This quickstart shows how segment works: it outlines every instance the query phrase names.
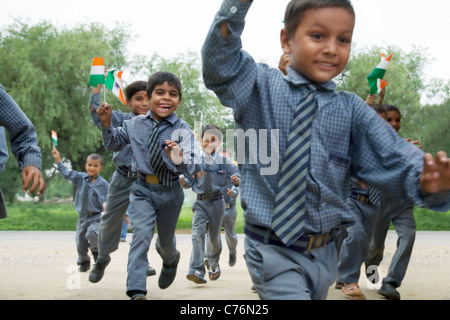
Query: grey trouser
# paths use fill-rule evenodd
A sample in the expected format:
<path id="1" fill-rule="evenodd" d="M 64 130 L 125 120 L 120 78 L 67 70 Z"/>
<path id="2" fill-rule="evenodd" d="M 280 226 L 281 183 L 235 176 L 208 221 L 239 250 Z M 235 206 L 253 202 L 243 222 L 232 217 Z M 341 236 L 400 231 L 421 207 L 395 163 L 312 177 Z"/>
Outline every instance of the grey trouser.
<path id="1" fill-rule="evenodd" d="M 365 261 L 366 267 L 373 265 L 378 266 L 383 258 L 385 240 L 391 221 L 398 235 L 397 248 L 395 253 L 392 258 L 388 273 L 385 279 L 383 279 L 383 283 L 390 283 L 395 287 L 399 287 L 406 273 L 413 247 L 416 231 L 416 226 L 413 211 L 413 204 L 395 199 L 389 198 L 382 194 L 381 202 L 381 206 L 378 212 L 373 235 L 368 254 Z"/>
<path id="2" fill-rule="evenodd" d="M 219 260 L 222 249 L 220 231 L 224 215 L 224 203 L 223 199 L 220 199 L 209 202 L 204 200 L 196 200 L 192 208 L 193 212 L 192 227 L 192 249 L 189 269 L 189 273 L 192 274 L 196 271 L 199 271 L 203 276 L 205 272 L 204 260 L 205 256 L 205 247 L 204 249 L 206 232 L 208 232 L 208 238 L 206 251 L 207 255 L 206 257 L 208 261 L 210 268 L 213 269 L 219 264 Z"/>
<path id="3" fill-rule="evenodd" d="M 98 252 L 98 235 L 99 223 L 101 218 L 101 214 L 97 214 L 86 218 L 78 219 L 77 223 L 76 234 L 76 243 L 78 254 L 78 258 L 77 263 L 80 264 L 85 261 L 90 261 L 90 257 L 88 255 L 88 251 L 90 248 L 92 252 Z"/>
<path id="4" fill-rule="evenodd" d="M 330 286 L 335 281 L 337 272 L 337 251 L 336 246 L 333 241 L 325 247 L 312 250 L 308 253 L 299 253 L 288 248 L 274 245 L 266 245 L 247 236 L 245 237 L 245 258 L 251 278 L 260 298 L 266 300 L 325 300 Z"/>
<path id="5" fill-rule="evenodd" d="M 172 188 L 154 184 L 147 183 L 139 178 L 133 185 L 130 197 L 129 217 L 133 228 L 133 233 L 128 258 L 128 262 L 127 291 L 136 290 L 147 292 L 146 287 L 147 282 L 148 256 L 147 255 L 156 225 L 158 232 L 158 237 L 156 243 L 156 248 L 163 261 L 164 264 L 173 265 L 177 258 L 175 231 L 178 220 L 184 199 L 184 193 L 179 181 L 175 182 Z"/>
<path id="6" fill-rule="evenodd" d="M 230 206 L 230 208 L 225 208 L 225 212 L 222 225 L 224 228 L 225 233 L 225 237 L 230 253 L 236 253 L 237 242 L 238 242 L 237 236 L 235 232 L 235 225 L 237 216 L 236 205 L 234 204 Z"/>
<path id="7" fill-rule="evenodd" d="M 136 179 L 128 178 L 115 171 L 112 178 L 109 188 L 107 201 L 106 212 L 102 217 L 99 228 L 99 256 L 107 256 L 118 249 L 121 231 L 123 220 L 129 204 L 129 198 L 132 186 Z"/>
<path id="8" fill-rule="evenodd" d="M 351 208 L 355 215 L 356 220 L 355 224 L 346 229 L 347 237 L 344 239 L 340 248 L 338 262 L 338 277 L 337 281 L 345 284 L 358 283 L 360 275 L 361 266 L 368 253 L 370 241 L 373 233 L 374 223 L 376 219 L 377 207 L 370 204 L 365 204 L 354 199 L 349 199 Z"/>

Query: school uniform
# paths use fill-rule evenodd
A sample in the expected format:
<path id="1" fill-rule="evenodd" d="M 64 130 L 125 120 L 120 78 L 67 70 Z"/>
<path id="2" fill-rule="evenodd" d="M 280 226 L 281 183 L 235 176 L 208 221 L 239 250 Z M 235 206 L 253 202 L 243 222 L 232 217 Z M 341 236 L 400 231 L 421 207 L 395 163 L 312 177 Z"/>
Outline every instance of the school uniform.
<path id="1" fill-rule="evenodd" d="M 92 184 L 91 178 L 86 172 L 79 172 L 72 170 L 68 170 L 61 162 L 57 165 L 57 169 L 64 178 L 71 181 L 76 190 L 74 202 L 75 209 L 80 215 L 77 222 L 76 237 L 76 242 L 78 254 L 78 259 L 77 263 L 80 265 L 86 261 L 90 261 L 88 254 L 89 248 L 95 256 L 98 251 L 98 228 L 101 217 L 101 213 L 103 209 L 103 202 L 106 201 L 109 185 L 107 181 L 100 176 L 97 176 L 96 181 Z M 87 205 L 87 215 L 82 217 L 83 197 L 83 191 L 86 186 L 89 187 Z"/>
<path id="2" fill-rule="evenodd" d="M 7 146 L 5 129 L 2 127 L 0 127 L 0 173 L 3 172 L 7 161 L 9 157 L 8 149 Z M 4 198 L 0 188 L 0 219 L 6 217 L 6 207 Z"/>
<path id="3" fill-rule="evenodd" d="M 10 95 L 5 91 L 4 87 L 0 84 L 0 126 L 2 126 L 8 131 L 11 144 L 10 148 L 20 167 L 22 169 L 29 165 L 34 166 L 41 170 L 41 151 L 38 145 L 37 136 L 34 126 Z M 7 218 L 7 212 L 5 202 L 0 188 L 0 219 Z M 7 153 L 7 149 L 5 145 L 3 148 L 4 153 Z M 6 162 L 6 158 L 2 161 Z"/>
<path id="4" fill-rule="evenodd" d="M 366 268 L 370 266 L 379 266 L 383 258 L 386 237 L 391 221 L 398 236 L 397 247 L 391 261 L 387 275 L 381 282 L 390 284 L 395 288 L 400 287 L 408 266 L 414 245 L 416 232 L 416 226 L 413 212 L 414 204 L 410 201 L 400 201 L 396 198 L 390 197 L 385 193 L 381 193 L 381 204 L 374 227 L 373 235 L 371 239 L 369 250 L 365 260 L 365 264 Z"/>
<path id="5" fill-rule="evenodd" d="M 199 146 L 189 125 L 181 119 L 175 113 L 157 123 L 150 110 L 146 115 L 139 115 L 123 123 L 123 127 L 117 128 L 102 128 L 103 141 L 108 150 L 119 150 L 129 143 L 133 152 L 133 167 L 138 173 L 138 178 L 133 185 L 130 196 L 129 218 L 133 228 L 133 234 L 128 259 L 127 292 L 128 296 L 135 291 L 147 292 L 146 288 L 148 263 L 147 253 L 154 233 L 155 225 L 158 229 L 158 237 L 156 243 L 156 248 L 163 261 L 163 269 L 160 274 L 159 283 L 160 287 L 166 286 L 161 283 L 164 276 L 164 267 L 176 267 L 179 260 L 179 253 L 176 249 L 175 229 L 184 199 L 184 193 L 179 181 L 179 174 L 190 175 L 199 170 Z M 183 152 L 183 161 L 177 165 L 171 161 L 164 150 L 165 143 L 167 139 L 177 142 Z M 161 152 L 163 165 L 162 169 L 167 175 L 162 178 L 158 177 L 159 172 L 153 167 L 151 156 L 157 152 Z M 149 139 L 153 132 L 157 129 L 159 140 L 155 145 L 149 145 Z"/>
<path id="6" fill-rule="evenodd" d="M 244 209 L 246 240 L 245 244 L 247 265 L 257 292 L 262 299 L 325 299 L 330 285 L 336 280 L 337 252 L 335 244 L 331 245 L 336 228 L 345 228 L 354 223 L 356 218 L 347 201 L 351 176 L 395 197 L 413 199 L 417 205 L 446 211 L 450 209 L 449 192 L 427 195 L 420 191 L 419 177 L 423 168 L 423 151 L 404 140 L 360 98 L 352 93 L 341 91 L 337 92 L 335 83 L 331 80 L 325 83 L 313 84 L 289 65 L 286 78 L 278 69 L 257 62 L 242 48 L 241 35 L 245 25 L 244 21 L 252 2 L 244 3 L 237 0 L 224 0 L 213 22 L 202 49 L 203 76 L 206 87 L 214 91 L 224 106 L 232 107 L 236 128 L 251 133 L 265 128 L 267 135 L 257 135 L 259 145 L 266 143 L 266 151 L 276 147 L 279 155 L 285 155 L 295 110 L 312 91 L 311 86 L 315 86 L 314 100 L 316 109 L 313 117 L 309 163 L 304 192 L 306 197 L 305 214 L 302 218 L 302 235 L 288 248 L 272 230 L 278 186 L 281 179 L 279 171 L 274 174 L 262 174 L 262 170 L 270 166 L 257 152 L 250 153 L 252 145 L 246 143 L 244 163 L 241 168 L 241 203 Z M 224 22 L 228 23 L 230 35 L 223 39 L 220 30 Z M 288 220 L 290 226 L 296 220 Z"/>
<path id="7" fill-rule="evenodd" d="M 219 260 L 222 248 L 220 233 L 225 211 L 225 204 L 223 198 L 223 193 L 229 185 L 230 177 L 235 174 L 238 174 L 238 170 L 232 161 L 218 153 L 214 153 L 210 155 L 203 153 L 202 158 L 202 164 L 203 176 L 199 180 L 196 174 L 194 177 L 185 177 L 186 187 L 192 187 L 192 189 L 197 195 L 197 199 L 192 207 L 193 212 L 192 227 L 192 249 L 188 274 L 200 274 L 202 278 L 205 274 L 205 238 L 207 232 L 208 234 L 208 240 L 206 246 L 206 255 L 207 263 L 212 271 L 219 265 Z M 205 186 L 206 174 L 210 174 L 211 178 L 212 197 L 207 199 Z"/>
<path id="8" fill-rule="evenodd" d="M 344 239 L 339 249 L 338 268 L 338 273 L 337 282 L 347 284 L 358 283 L 360 275 L 361 266 L 367 254 L 374 227 L 374 223 L 377 217 L 376 213 L 380 203 L 374 203 L 376 200 L 370 198 L 369 189 L 361 186 L 356 183 L 356 179 L 353 179 L 350 187 L 349 204 L 352 211 L 355 215 L 356 220 L 354 224 L 343 231 L 345 235 Z"/>
<path id="9" fill-rule="evenodd" d="M 101 259 L 109 255 L 118 249 L 122 227 L 122 223 L 129 204 L 129 198 L 132 186 L 137 179 L 137 172 L 132 169 L 132 149 L 130 145 L 126 145 L 122 150 L 113 153 L 113 160 L 116 166 L 116 169 L 111 178 L 106 207 L 106 212 L 102 217 L 99 228 L 99 255 Z M 136 116 L 134 113 L 124 113 L 120 111 L 113 111 L 111 122 L 113 127 L 121 127 L 124 122 Z M 100 104 L 100 93 L 92 94 L 90 104 L 94 107 L 91 111 L 92 119 L 95 125 L 101 128 L 101 122 L 96 112 Z"/>

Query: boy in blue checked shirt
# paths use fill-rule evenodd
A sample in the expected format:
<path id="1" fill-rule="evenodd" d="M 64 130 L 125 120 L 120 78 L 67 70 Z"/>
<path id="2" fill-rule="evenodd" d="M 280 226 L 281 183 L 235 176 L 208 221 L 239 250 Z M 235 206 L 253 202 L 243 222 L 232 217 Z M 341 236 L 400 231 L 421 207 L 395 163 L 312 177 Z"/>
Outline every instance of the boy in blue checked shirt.
<path id="1" fill-rule="evenodd" d="M 203 284 L 207 282 L 204 278 L 205 272 L 205 263 L 209 270 L 209 279 L 214 281 L 220 277 L 221 273 L 219 262 L 222 246 L 220 235 L 220 230 L 223 222 L 225 206 L 223 198 L 223 193 L 230 181 L 235 181 L 238 170 L 231 160 L 216 152 L 220 147 L 222 140 L 222 135 L 219 128 L 214 125 L 207 125 L 202 130 L 201 140 L 203 149 L 202 160 L 202 171 L 193 176 L 187 177 L 181 180 L 181 184 L 186 188 L 192 187 L 193 191 L 197 194 L 197 199 L 192 208 L 193 212 L 192 227 L 192 249 L 189 270 L 186 278 L 198 284 Z M 208 238 L 206 252 L 207 254 L 205 262 L 205 238 L 208 231 Z"/>
<path id="2" fill-rule="evenodd" d="M 278 130 L 280 169 L 275 175 L 264 175 L 262 161 L 250 162 L 248 152 L 241 170 L 241 201 L 245 210 L 246 262 L 255 287 L 261 299 L 325 299 L 330 285 L 335 281 L 337 260 L 336 247 L 332 242 L 335 228 L 344 228 L 354 223 L 355 218 L 348 205 L 347 200 L 351 176 L 377 189 L 402 198 L 412 199 L 416 205 L 442 211 L 450 210 L 450 167 L 446 152 L 439 152 L 435 158 L 402 139 L 361 99 L 352 93 L 335 91 L 336 85 L 331 81 L 347 66 L 355 22 L 355 13 L 349 0 L 292 0 L 286 8 L 285 25 L 280 34 L 280 40 L 284 52 L 290 55 L 290 64 L 286 78 L 276 69 L 255 62 L 249 54 L 242 49 L 241 37 L 247 12 L 252 4 L 252 0 L 224 0 L 208 34 L 202 50 L 203 74 L 206 86 L 216 92 L 222 104 L 233 108 L 236 126 L 244 131 L 257 129 Z M 270 144 L 273 137 L 261 135 Z"/>
<path id="3" fill-rule="evenodd" d="M 89 270 L 90 266 L 90 257 L 87 255 L 89 247 L 96 262 L 98 254 L 98 229 L 103 207 L 103 202 L 106 201 L 109 186 L 108 182 L 99 175 L 103 167 L 103 161 L 101 156 L 97 154 L 92 154 L 88 156 L 85 164 L 86 172 L 69 171 L 62 163 L 59 151 L 53 146 L 52 153 L 57 165 L 57 169 L 66 180 L 70 180 L 76 189 L 75 200 L 74 198 L 75 208 L 79 215 L 76 232 L 76 242 L 78 254 L 78 259 L 77 263 L 81 272 L 85 272 Z"/>
<path id="4" fill-rule="evenodd" d="M 106 210 L 106 214 L 102 216 L 99 228 L 99 256 L 89 275 L 89 281 L 95 283 L 99 282 L 102 278 L 105 270 L 111 259 L 110 254 L 117 250 L 119 244 L 122 225 L 129 202 L 129 196 L 133 183 L 137 180 L 137 175 L 132 166 L 132 150 L 129 144 L 122 149 L 114 153 L 113 160 L 116 166 L 116 170 L 112 176 L 108 196 Z M 149 111 L 150 107 L 149 101 L 146 94 L 147 81 L 135 81 L 127 86 L 125 90 L 127 106 L 131 108 L 131 112 L 125 113 L 119 110 L 114 110 L 112 116 L 112 125 L 115 127 L 121 127 L 125 121 L 140 115 L 144 115 Z M 90 103 L 90 108 L 92 119 L 95 125 L 101 128 L 101 122 L 96 112 L 100 105 L 100 98 L 101 84 L 93 90 Z M 155 270 L 149 266 L 148 275 L 155 275 Z"/>
<path id="5" fill-rule="evenodd" d="M 184 199 L 184 193 L 179 181 L 179 174 L 189 175 L 193 174 L 199 170 L 199 156 L 200 148 L 189 125 L 177 116 L 175 112 L 182 102 L 181 82 L 172 72 L 158 72 L 150 76 L 147 87 L 147 95 L 150 100 L 151 110 L 145 115 L 140 115 L 124 122 L 123 127 L 115 128 L 111 126 L 111 106 L 102 103 L 97 111 L 102 124 L 103 140 L 106 148 L 110 150 L 118 150 L 130 143 L 133 153 L 133 166 L 139 177 L 133 185 L 130 197 L 129 217 L 133 227 L 133 235 L 128 260 L 127 295 L 134 300 L 141 300 L 146 299 L 146 274 L 148 266 L 147 254 L 156 224 L 158 231 L 156 248 L 163 261 L 163 265 L 158 282 L 159 287 L 164 289 L 170 286 L 175 277 L 180 254 L 176 247 L 175 229 Z"/>

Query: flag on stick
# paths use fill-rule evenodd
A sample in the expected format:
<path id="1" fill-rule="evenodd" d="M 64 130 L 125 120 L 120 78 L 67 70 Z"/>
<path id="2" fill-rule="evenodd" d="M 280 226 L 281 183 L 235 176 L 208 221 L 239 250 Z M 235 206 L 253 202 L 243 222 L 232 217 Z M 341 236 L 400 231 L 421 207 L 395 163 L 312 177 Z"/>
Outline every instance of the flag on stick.
<path id="1" fill-rule="evenodd" d="M 112 69 L 112 70 L 108 72 L 105 82 L 105 86 L 112 91 L 114 95 L 115 95 L 121 100 L 123 104 L 126 104 L 126 100 L 123 93 L 122 86 L 122 76 L 123 72 L 115 69 Z"/>
<path id="2" fill-rule="evenodd" d="M 89 81 L 89 85 L 94 86 L 92 87 L 97 87 L 98 84 L 104 84 L 105 82 L 105 77 L 104 62 L 102 57 L 94 57 L 93 60 L 91 68 L 90 76 Z"/>
<path id="3" fill-rule="evenodd" d="M 383 52 L 381 55 L 381 61 L 378 65 L 367 78 L 370 88 L 370 94 L 377 94 L 388 85 L 387 81 L 383 79 L 385 75 L 387 69 L 392 58 L 393 54 L 392 52 L 387 58 Z"/>
<path id="4" fill-rule="evenodd" d="M 56 148 L 58 141 L 57 133 L 55 131 L 51 130 L 51 136 L 54 148 L 55 146 Z"/>

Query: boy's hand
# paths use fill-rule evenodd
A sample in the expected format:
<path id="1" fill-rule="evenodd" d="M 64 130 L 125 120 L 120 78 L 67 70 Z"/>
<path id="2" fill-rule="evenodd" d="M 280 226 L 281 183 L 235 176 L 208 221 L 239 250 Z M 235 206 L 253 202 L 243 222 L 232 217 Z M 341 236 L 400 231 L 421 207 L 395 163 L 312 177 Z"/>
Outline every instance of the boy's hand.
<path id="1" fill-rule="evenodd" d="M 235 193 L 229 188 L 227 188 L 227 195 L 228 195 L 233 198 L 235 197 Z"/>
<path id="2" fill-rule="evenodd" d="M 185 178 L 180 176 L 179 178 L 180 184 L 184 187 L 186 184 Z"/>
<path id="3" fill-rule="evenodd" d="M 55 161 L 57 164 L 61 162 L 60 155 L 59 151 L 54 147 L 52 149 L 52 156 L 54 157 Z"/>
<path id="4" fill-rule="evenodd" d="M 377 97 L 377 95 L 375 94 L 369 94 L 366 99 L 366 103 L 370 106 L 373 106 L 375 104 Z"/>
<path id="5" fill-rule="evenodd" d="M 96 112 L 100 119 L 103 127 L 107 127 L 111 126 L 112 110 L 110 105 L 104 102 L 99 106 L 99 107 Z"/>
<path id="6" fill-rule="evenodd" d="M 45 190 L 46 185 L 45 184 L 43 176 L 41 171 L 39 168 L 29 165 L 24 168 L 22 172 L 23 192 L 27 191 L 31 183 L 32 183 L 32 187 L 28 193 L 30 195 L 34 193 L 37 189 L 37 194 L 38 196 L 42 194 Z"/>
<path id="7" fill-rule="evenodd" d="M 238 175 L 235 174 L 230 177 L 230 178 L 233 183 L 235 186 L 239 186 L 240 182 L 240 179 Z"/>
<path id="8" fill-rule="evenodd" d="M 283 54 L 280 58 L 278 67 L 281 72 L 285 75 L 287 75 L 287 67 L 289 66 L 290 62 L 290 58 L 288 54 L 284 53 Z"/>
<path id="9" fill-rule="evenodd" d="M 169 140 L 165 140 L 166 145 L 164 149 L 167 155 L 172 162 L 177 165 L 181 164 L 183 160 L 183 154 L 182 150 L 176 142 Z"/>
<path id="10" fill-rule="evenodd" d="M 431 193 L 435 193 L 450 190 L 450 162 L 445 152 L 441 151 L 437 153 L 435 159 L 430 153 L 426 153 L 424 157 L 424 167 L 420 179 L 420 185 L 422 189 L 426 192 Z"/>
<path id="11" fill-rule="evenodd" d="M 415 141 L 410 141 L 412 140 L 411 138 L 408 138 L 405 140 L 415 145 L 417 145 L 421 150 L 423 147 L 424 146 L 419 144 L 421 143 L 417 140 Z"/>

